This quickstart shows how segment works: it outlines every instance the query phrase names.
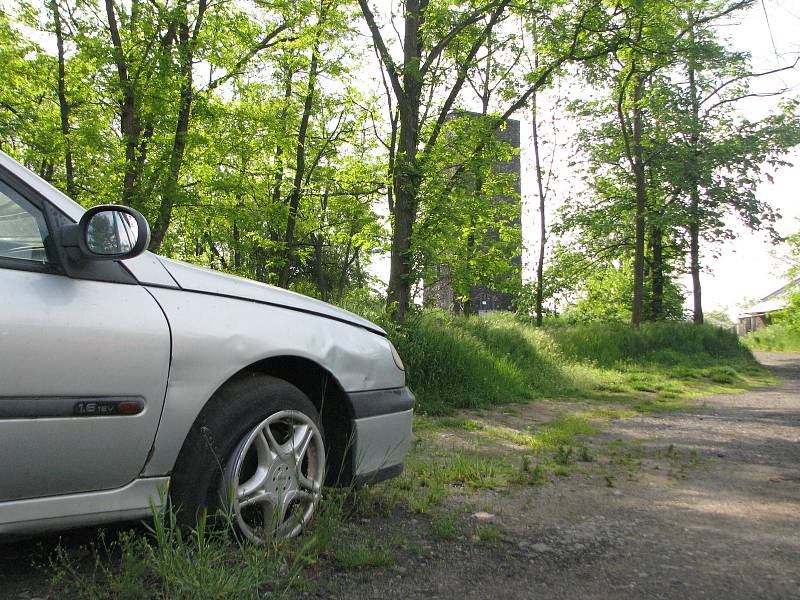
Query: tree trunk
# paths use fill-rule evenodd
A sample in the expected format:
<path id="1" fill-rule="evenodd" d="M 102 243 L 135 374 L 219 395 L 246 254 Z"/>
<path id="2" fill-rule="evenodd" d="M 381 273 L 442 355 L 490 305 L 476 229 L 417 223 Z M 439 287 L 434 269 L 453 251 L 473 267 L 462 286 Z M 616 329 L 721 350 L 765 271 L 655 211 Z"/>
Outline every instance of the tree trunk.
<path id="1" fill-rule="evenodd" d="M 693 322 L 701 325 L 704 321 L 702 305 L 702 294 L 700 278 L 700 194 L 699 179 L 700 105 L 696 77 L 696 66 L 694 52 L 690 49 L 688 64 L 688 75 L 692 114 L 690 140 L 688 177 L 690 200 L 689 223 L 690 245 L 690 266 L 693 288 Z M 689 29 L 689 42 L 692 50 L 695 46 L 694 14 L 690 11 L 688 15 Z"/>
<path id="2" fill-rule="evenodd" d="M 286 229 L 283 241 L 284 242 L 283 263 L 280 270 L 278 286 L 286 288 L 288 286 L 292 263 L 295 232 L 299 205 L 302 194 L 306 165 L 306 147 L 310 117 L 312 112 L 317 78 L 319 44 L 317 40 L 312 49 L 307 86 L 296 148 L 296 165 L 295 174 L 289 200 L 289 209 Z M 317 24 L 321 25 L 323 21 L 322 16 Z"/>
<path id="3" fill-rule="evenodd" d="M 50 6 L 53 17 L 57 46 L 58 63 L 57 78 L 57 87 L 59 103 L 61 130 L 65 146 L 66 194 L 73 199 L 77 199 L 77 190 L 75 186 L 73 160 L 71 148 L 69 118 L 71 108 L 67 100 L 66 93 L 65 57 L 64 42 L 60 13 L 57 0 L 50 0 Z"/>
<path id="4" fill-rule="evenodd" d="M 449 33 L 440 38 L 423 60 L 421 42 L 422 14 L 428 6 L 428 0 L 405 0 L 404 5 L 403 63 L 399 66 L 394 62 L 367 0 L 357 0 L 369 28 L 377 52 L 389 78 L 396 99 L 400 123 L 392 179 L 394 202 L 389 284 L 387 291 L 387 305 L 395 322 L 404 321 L 411 299 L 411 292 L 414 281 L 412 249 L 412 235 L 418 208 L 418 194 L 421 181 L 418 153 L 421 95 L 425 75 L 459 33 L 491 12 L 491 17 L 469 53 L 470 60 L 476 55 L 481 43 L 499 20 L 510 0 L 502 0 L 496 4 L 490 3 L 453 26 Z M 425 149 L 430 151 L 466 79 L 466 70 L 461 70 L 450 89 L 448 97 L 442 105 Z"/>
<path id="5" fill-rule="evenodd" d="M 532 97 L 532 127 L 536 177 L 539 199 L 538 208 L 540 224 L 539 231 L 540 235 L 538 256 L 537 260 L 535 300 L 536 323 L 537 327 L 541 327 L 543 323 L 543 284 L 544 258 L 546 246 L 546 224 L 545 203 L 546 197 L 543 180 L 544 180 L 540 156 L 540 148 L 538 132 L 538 118 L 537 95 L 535 92 Z M 538 68 L 538 54 L 535 59 L 536 64 Z"/>
<path id="6" fill-rule="evenodd" d="M 322 300 L 327 302 L 329 299 L 329 294 L 326 274 L 325 274 L 323 249 L 324 237 L 320 234 L 315 234 L 311 237 L 314 249 L 314 274 L 317 286 Z"/>
<path id="7" fill-rule="evenodd" d="M 283 149 L 282 145 L 278 144 L 275 149 L 274 162 L 274 169 L 275 177 L 272 189 L 271 198 L 274 205 L 277 206 L 282 202 L 282 189 L 284 177 L 284 168 Z M 288 106 L 292 96 L 293 88 L 293 72 L 288 68 L 285 75 L 284 88 L 284 104 L 281 110 L 281 123 L 285 123 L 288 115 Z M 280 276 L 281 266 L 273 256 L 267 269 L 268 274 L 273 274 L 277 278 Z M 270 239 L 276 246 L 281 239 L 280 234 L 276 228 L 270 228 Z"/>
<path id="8" fill-rule="evenodd" d="M 699 226 L 697 217 L 692 215 L 689 228 L 690 234 L 690 250 L 691 272 L 693 287 L 693 322 L 701 325 L 704 321 L 704 317 L 702 305 L 702 296 L 700 276 Z M 696 216 L 697 206 L 694 194 L 692 200 L 692 214 Z"/>
<path id="9" fill-rule="evenodd" d="M 387 293 L 387 301 L 391 309 L 393 321 L 403 322 L 411 299 L 411 290 L 413 282 L 411 244 L 411 239 L 417 206 L 417 195 L 419 184 L 419 174 L 417 170 L 416 147 L 417 141 L 412 133 L 417 126 L 414 118 L 408 118 L 409 123 L 403 123 L 404 119 L 401 118 L 399 150 L 395 166 L 394 185 L 395 208 L 390 263 L 390 275 Z M 408 112 L 416 112 L 413 107 Z"/>
<path id="10" fill-rule="evenodd" d="M 112 54 L 115 65 L 122 94 L 120 105 L 120 127 L 125 149 L 125 165 L 123 179 L 122 203 L 142 209 L 141 203 L 137 201 L 135 191 L 138 180 L 139 169 L 137 163 L 136 150 L 140 135 L 141 129 L 139 116 L 137 112 L 134 87 L 129 76 L 127 63 L 117 22 L 115 9 L 113 0 L 106 0 L 105 4 L 107 19 L 113 47 Z"/>
<path id="11" fill-rule="evenodd" d="M 232 231 L 233 249 L 233 264 L 234 268 L 238 273 L 241 268 L 241 255 L 240 236 L 240 232 L 236 221 L 234 219 Z"/>
<path id="12" fill-rule="evenodd" d="M 650 319 L 656 321 L 664 319 L 664 285 L 665 281 L 664 272 L 663 241 L 663 229 L 657 225 L 650 226 L 650 244 L 651 250 L 650 273 L 651 280 Z"/>
<path id="13" fill-rule="evenodd" d="M 420 77 L 420 47 L 419 32 L 421 12 L 419 0 L 407 0 L 405 16 L 403 78 L 403 94 L 398 100 L 400 123 L 393 181 L 395 204 L 390 263 L 390 273 L 387 300 L 394 321 L 403 322 L 410 303 L 413 279 L 412 241 L 413 227 L 417 215 L 418 193 L 421 180 L 417 156 L 419 139 L 419 115 L 422 85 Z"/>
<path id="14" fill-rule="evenodd" d="M 642 142 L 642 128 L 643 130 L 641 103 L 644 90 L 644 81 L 641 74 L 637 74 L 636 86 L 634 90 L 633 117 L 632 121 L 633 131 L 633 139 L 632 150 L 634 166 L 636 205 L 635 218 L 635 242 L 632 323 L 638 327 L 643 319 L 644 297 L 645 241 L 645 223 L 647 200 L 647 195 Z"/>
<path id="15" fill-rule="evenodd" d="M 188 0 L 183 0 L 179 3 L 178 48 L 180 59 L 179 71 L 181 79 L 178 116 L 169 161 L 167 177 L 164 185 L 156 222 L 152 230 L 150 249 L 154 251 L 159 248 L 169 227 L 173 208 L 179 194 L 179 179 L 185 152 L 194 95 L 193 78 L 194 54 L 197 35 L 201 29 L 207 4 L 205 0 L 200 0 L 194 22 L 190 29 L 188 10 Z"/>
<path id="16" fill-rule="evenodd" d="M 479 301 L 476 297 L 478 290 L 478 286 L 471 284 L 474 280 L 470 273 L 468 273 L 467 282 L 468 288 L 466 291 L 466 299 L 461 307 L 462 312 L 464 316 L 473 316 L 478 314 L 479 306 Z M 470 231 L 466 241 L 466 263 L 469 264 L 476 251 L 475 229 L 476 227 L 474 219 L 470 214 Z M 480 185 L 478 185 L 475 193 L 480 193 Z"/>

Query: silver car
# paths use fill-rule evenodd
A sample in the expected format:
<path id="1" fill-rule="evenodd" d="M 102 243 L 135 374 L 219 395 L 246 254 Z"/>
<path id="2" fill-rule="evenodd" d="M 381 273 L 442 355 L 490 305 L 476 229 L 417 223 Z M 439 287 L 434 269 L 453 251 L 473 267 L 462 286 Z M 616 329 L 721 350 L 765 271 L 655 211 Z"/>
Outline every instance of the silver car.
<path id="1" fill-rule="evenodd" d="M 243 534 L 256 541 L 272 535 L 297 535 L 316 511 L 323 485 L 376 481 L 400 474 L 410 441 L 414 397 L 405 386 L 404 366 L 382 328 L 354 314 L 288 291 L 146 253 L 150 230 L 140 213 L 122 206 L 99 206 L 87 211 L 0 151 L 0 537 L 146 517 L 168 488 L 170 501 L 188 523 L 204 508 L 229 510 Z"/>

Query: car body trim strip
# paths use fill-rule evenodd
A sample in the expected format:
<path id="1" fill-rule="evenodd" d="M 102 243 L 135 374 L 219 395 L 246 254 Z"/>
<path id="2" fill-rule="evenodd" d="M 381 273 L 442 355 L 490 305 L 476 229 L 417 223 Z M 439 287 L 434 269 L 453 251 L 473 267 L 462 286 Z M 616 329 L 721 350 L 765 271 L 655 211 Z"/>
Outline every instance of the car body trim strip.
<path id="1" fill-rule="evenodd" d="M 77 397 L 66 396 L 64 397 L 0 397 L 0 420 L 24 419 L 59 418 L 80 418 L 136 416 L 144 412 L 146 406 L 145 399 L 140 396 L 123 396 Z"/>

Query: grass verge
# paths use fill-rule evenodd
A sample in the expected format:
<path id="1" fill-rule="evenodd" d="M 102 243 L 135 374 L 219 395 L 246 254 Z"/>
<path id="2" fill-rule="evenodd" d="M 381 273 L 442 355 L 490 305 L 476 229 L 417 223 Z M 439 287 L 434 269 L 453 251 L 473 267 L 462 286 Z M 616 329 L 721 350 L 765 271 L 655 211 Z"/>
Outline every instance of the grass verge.
<path id="1" fill-rule="evenodd" d="M 435 311 L 421 311 L 400 328 L 390 328 L 390 335 L 407 365 L 410 385 L 418 397 L 418 413 L 443 416 L 464 408 L 479 408 L 546 397 L 590 397 L 631 403 L 639 411 L 671 410 L 684 401 L 714 393 L 769 384 L 772 380 L 734 334 L 710 325 L 698 326 L 688 323 L 650 323 L 636 329 L 621 323 L 598 324 L 537 328 L 514 319 L 510 314 L 498 314 L 483 318 L 463 318 Z"/>
<path id="2" fill-rule="evenodd" d="M 800 352 L 800 331 L 793 330 L 786 326 L 777 324 L 769 326 L 764 329 L 750 333 L 743 338 L 744 344 L 752 350 L 757 351 L 790 352 Z"/>

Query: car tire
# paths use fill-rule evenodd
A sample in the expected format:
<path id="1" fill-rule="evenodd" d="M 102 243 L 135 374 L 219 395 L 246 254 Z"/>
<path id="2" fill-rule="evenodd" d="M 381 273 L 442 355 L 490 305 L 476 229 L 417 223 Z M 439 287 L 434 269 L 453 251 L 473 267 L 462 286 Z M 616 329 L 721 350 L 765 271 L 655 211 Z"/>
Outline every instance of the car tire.
<path id="1" fill-rule="evenodd" d="M 194 423 L 180 452 L 171 478 L 170 499 L 181 525 L 193 526 L 205 509 L 211 514 L 224 512 L 242 536 L 257 543 L 274 536 L 291 537 L 298 535 L 311 519 L 317 508 L 325 475 L 325 457 L 324 436 L 318 411 L 302 391 L 284 380 L 262 374 L 247 374 L 226 384 L 216 392 Z"/>

